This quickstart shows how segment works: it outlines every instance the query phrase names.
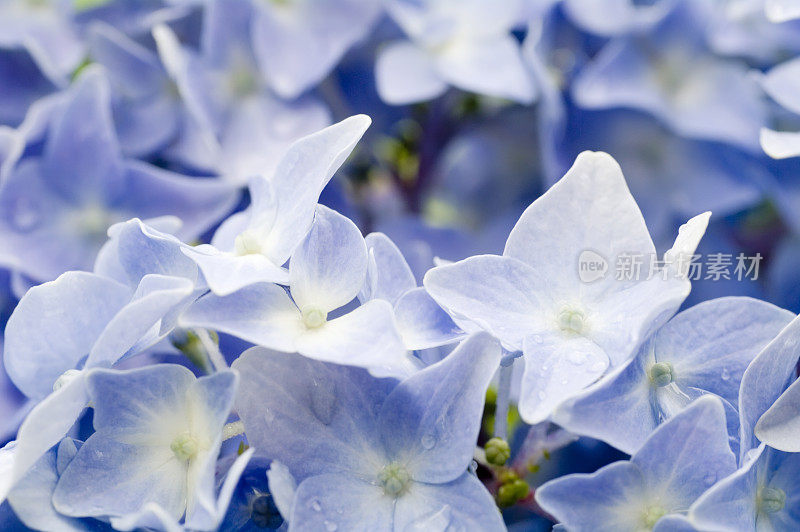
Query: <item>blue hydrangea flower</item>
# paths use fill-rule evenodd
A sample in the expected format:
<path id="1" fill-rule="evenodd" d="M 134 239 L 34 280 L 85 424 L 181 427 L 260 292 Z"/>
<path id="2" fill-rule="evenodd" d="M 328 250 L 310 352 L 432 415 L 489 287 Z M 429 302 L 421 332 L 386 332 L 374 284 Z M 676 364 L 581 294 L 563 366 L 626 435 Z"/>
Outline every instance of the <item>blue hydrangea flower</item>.
<path id="1" fill-rule="evenodd" d="M 251 0 L 253 11 L 251 23 L 253 51 L 266 81 L 277 94 L 286 99 L 296 98 L 325 78 L 350 48 L 367 36 L 382 11 L 382 3 L 378 0 L 341 0 L 334 2 L 264 2 Z M 277 49 L 288 53 L 274 53 Z"/>
<path id="2" fill-rule="evenodd" d="M 95 431 L 86 441 L 60 476 L 53 495 L 53 504 L 59 513 L 75 517 L 109 517 L 116 529 L 127 530 L 148 525 L 156 507 L 175 521 L 185 515 L 186 528 L 201 530 L 215 530 L 225 511 L 220 514 L 215 495 L 214 470 L 221 443 L 223 426 L 230 412 L 238 379 L 234 372 L 226 371 L 197 379 L 183 366 L 163 364 L 129 371 L 93 370 L 87 378 L 88 392 L 94 411 L 93 420 Z M 239 477 L 228 478 L 234 486 Z M 247 453 L 241 460 L 250 459 Z"/>
<path id="3" fill-rule="evenodd" d="M 273 178 L 263 176 L 252 179 L 250 184 L 251 204 L 245 211 L 234 214 L 220 225 L 210 243 L 183 250 L 199 265 L 212 292 L 218 295 L 227 295 L 256 282 L 274 282 L 286 284 L 289 280 L 289 274 L 283 267 L 311 227 L 316 206 L 321 192 L 351 152 L 372 121 L 366 115 L 357 115 L 296 141 L 284 155 Z"/>
<path id="4" fill-rule="evenodd" d="M 744 372 L 752 360 L 795 317 L 792 313 L 756 299 L 731 297 L 706 301 L 676 315 L 643 344 L 634 360 L 590 390 L 571 400 L 555 413 L 553 421 L 573 432 L 601 439 L 630 455 L 639 449 L 656 427 L 682 410 L 698 397 L 711 393 L 722 399 L 728 416 L 730 435 L 738 440 L 738 406 L 739 386 Z"/>
<path id="5" fill-rule="evenodd" d="M 222 331 L 259 345 L 285 352 L 296 352 L 318 360 L 365 367 L 383 374 L 403 374 L 412 369 L 401 339 L 396 329 L 391 305 L 383 300 L 371 300 L 349 311 L 336 312 L 355 298 L 364 283 L 368 258 L 365 242 L 358 228 L 348 218 L 318 204 L 315 219 L 310 232 L 292 255 L 288 275 L 289 293 L 281 286 L 263 283 L 253 284 L 227 296 L 205 295 L 181 315 L 180 322 L 184 327 L 202 327 Z"/>
<path id="6" fill-rule="evenodd" d="M 403 104 L 432 99 L 442 94 L 451 85 L 471 92 L 529 103 L 534 99 L 536 92 L 522 61 L 519 44 L 509 31 L 519 22 L 523 2 L 507 1 L 498 3 L 481 0 L 454 2 L 450 0 L 391 0 L 387 6 L 389 13 L 406 34 L 410 40 L 390 43 L 380 52 L 375 69 L 378 90 L 383 100 L 392 104 Z"/>
<path id="7" fill-rule="evenodd" d="M 543 509 L 558 519 L 568 530 L 589 531 L 600 529 L 615 530 L 653 530 L 657 531 L 692 530 L 683 516 L 696 499 L 719 480 L 733 473 L 736 468 L 736 459 L 729 446 L 724 409 L 720 399 L 713 396 L 704 396 L 657 428 L 643 446 L 627 461 L 615 462 L 591 474 L 572 474 L 548 482 L 535 491 L 535 499 Z"/>
<path id="8" fill-rule="evenodd" d="M 203 27 L 199 51 L 181 44 L 174 32 L 164 25 L 157 26 L 153 32 L 162 64 L 169 77 L 169 83 L 160 84 L 159 90 L 174 100 L 176 92 L 181 102 L 182 126 L 178 138 L 162 152 L 166 158 L 201 171 L 215 173 L 240 186 L 254 175 L 271 176 L 285 151 L 295 140 L 329 125 L 331 120 L 327 108 L 315 99 L 309 97 L 287 102 L 275 97 L 269 89 L 269 83 L 261 70 L 251 37 L 257 20 L 262 18 L 254 11 L 269 8 L 248 0 L 222 0 L 205 4 L 203 15 Z M 305 69 L 308 64 L 301 62 L 294 65 Z M 270 51 L 270 61 L 279 57 Z"/>
<path id="9" fill-rule="evenodd" d="M 7 176 L 0 192 L 0 243 L 5 251 L 0 256 L 7 266 L 37 281 L 51 280 L 68 269 L 89 269 L 110 225 L 137 216 L 144 218 L 171 215 L 179 216 L 184 223 L 179 235 L 184 238 L 195 238 L 232 209 L 238 195 L 234 188 L 214 180 L 193 179 L 172 173 L 138 161 L 124 159 L 121 155 L 111 120 L 108 84 L 100 70 L 88 69 L 50 117 L 49 132 L 39 155 L 19 159 Z"/>
<path id="10" fill-rule="evenodd" d="M 769 530 L 794 530 L 800 527 L 800 454 L 791 454 L 779 452 L 762 444 L 736 472 L 718 482 L 692 504 L 688 515 L 691 523 L 700 530 L 711 530 L 723 532 L 741 532 Z"/>
<path id="11" fill-rule="evenodd" d="M 750 74 L 747 66 L 735 60 L 720 58 L 708 49 L 704 30 L 711 10 L 706 2 L 686 2 L 679 2 L 669 15 L 651 32 L 618 38 L 611 41 L 577 77 L 572 87 L 572 93 L 578 105 L 585 108 L 600 109 L 627 107 L 643 110 L 656 116 L 678 134 L 689 137 L 730 143 L 753 151 L 757 151 L 759 130 L 766 121 L 766 107 L 757 83 Z"/>
<path id="12" fill-rule="evenodd" d="M 18 481 L 43 453 L 62 439 L 88 404 L 86 392 L 86 370 L 93 367 L 109 367 L 123 359 L 142 352 L 167 336 L 175 326 L 178 313 L 197 297 L 199 275 L 195 264 L 180 252 L 180 241 L 134 221 L 112 228 L 113 239 L 100 255 L 98 273 L 69 272 L 52 281 L 30 289 L 22 299 L 9 319 L 5 332 L 4 361 L 6 371 L 14 384 L 28 397 L 38 403 L 28 415 L 18 431 L 14 481 Z"/>
<path id="13" fill-rule="evenodd" d="M 531 424 L 545 420 L 558 405 L 598 379 L 610 367 L 626 363 L 650 331 L 660 325 L 674 313 L 691 290 L 688 281 L 679 274 L 643 275 L 617 278 L 615 262 L 622 255 L 639 255 L 645 273 L 656 252 L 638 207 L 629 192 L 619 166 L 607 153 L 583 152 L 565 177 L 527 208 L 509 236 L 503 256 L 482 255 L 430 270 L 423 281 L 428 292 L 466 332 L 485 329 L 500 339 L 508 350 L 525 352 L 525 365 L 519 406 L 522 417 Z M 708 212 L 685 225 L 667 256 L 691 256 L 706 227 Z M 579 263 L 588 258 L 599 264 L 590 278 L 580 279 Z"/>
<path id="14" fill-rule="evenodd" d="M 253 348 L 233 364 L 243 377 L 236 407 L 244 423 L 248 440 L 262 455 L 285 464 L 298 483 L 288 511 L 291 528 L 321 530 L 350 530 L 367 528 L 372 530 L 443 529 L 449 527 L 473 530 L 504 530 L 503 522 L 488 492 L 467 468 L 472 460 L 486 389 L 499 363 L 500 348 L 487 334 L 480 334 L 466 340 L 443 361 L 425 369 L 399 384 L 392 380 L 377 380 L 362 370 L 313 362 L 301 357 Z M 270 477 L 270 484 L 279 507 L 284 505 Z"/>
<path id="15" fill-rule="evenodd" d="M 66 86 L 72 73 L 84 57 L 84 46 L 78 35 L 73 19 L 72 3 L 57 1 L 36 2 L 12 0 L 0 3 L 0 83 L 4 88 L 0 102 L 0 124 L 18 125 L 23 119 L 30 105 L 39 98 Z"/>

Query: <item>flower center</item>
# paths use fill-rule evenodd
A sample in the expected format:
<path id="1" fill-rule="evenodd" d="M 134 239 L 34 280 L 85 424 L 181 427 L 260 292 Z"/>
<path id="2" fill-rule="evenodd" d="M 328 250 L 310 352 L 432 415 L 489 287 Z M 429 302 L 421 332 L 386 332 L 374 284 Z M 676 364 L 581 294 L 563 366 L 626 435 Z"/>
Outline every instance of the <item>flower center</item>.
<path id="1" fill-rule="evenodd" d="M 315 308 L 306 308 L 302 310 L 302 319 L 305 326 L 309 329 L 315 329 L 320 327 L 326 323 L 327 319 L 327 313 Z"/>
<path id="2" fill-rule="evenodd" d="M 171 444 L 170 448 L 179 460 L 189 460 L 195 457 L 199 449 L 199 446 L 196 438 L 188 431 L 182 433 L 175 438 Z"/>
<path id="3" fill-rule="evenodd" d="M 234 244 L 235 254 L 240 256 L 252 254 L 260 254 L 262 251 L 262 246 L 257 234 L 253 231 L 248 229 L 239 234 L 235 239 Z"/>
<path id="4" fill-rule="evenodd" d="M 398 497 L 404 494 L 408 489 L 411 482 L 411 478 L 407 469 L 403 466 L 396 463 L 392 463 L 384 467 L 378 475 L 378 480 L 380 485 L 383 489 L 384 493 L 392 497 Z"/>
<path id="5" fill-rule="evenodd" d="M 647 529 L 652 529 L 659 520 L 667 513 L 665 509 L 659 506 L 649 506 L 642 515 L 642 521 L 644 525 Z"/>
<path id="6" fill-rule="evenodd" d="M 560 312 L 558 316 L 558 324 L 561 330 L 568 333 L 581 335 L 584 331 L 586 326 L 585 319 L 585 315 L 580 311 L 571 309 L 567 309 Z"/>
<path id="7" fill-rule="evenodd" d="M 663 387 L 668 385 L 674 381 L 674 370 L 670 363 L 665 362 L 661 363 L 656 363 L 651 366 L 648 372 L 648 376 L 652 384 L 658 387 Z"/>
<path id="8" fill-rule="evenodd" d="M 774 513 L 780 511 L 784 508 L 785 504 L 786 495 L 784 491 L 777 488 L 765 487 L 760 490 L 758 497 L 758 506 L 761 511 L 765 513 Z"/>

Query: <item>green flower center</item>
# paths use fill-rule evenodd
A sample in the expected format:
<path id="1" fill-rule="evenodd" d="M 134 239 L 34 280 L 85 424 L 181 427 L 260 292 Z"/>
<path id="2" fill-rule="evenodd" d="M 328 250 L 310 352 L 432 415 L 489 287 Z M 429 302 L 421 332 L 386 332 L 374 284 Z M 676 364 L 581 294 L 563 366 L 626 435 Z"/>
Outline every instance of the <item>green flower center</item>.
<path id="1" fill-rule="evenodd" d="M 394 463 L 384 467 L 378 475 L 378 480 L 380 485 L 386 494 L 392 497 L 398 497 L 406 492 L 411 482 L 411 478 L 409 472 L 404 466 Z"/>
<path id="2" fill-rule="evenodd" d="M 674 370 L 670 363 L 665 362 L 653 364 L 648 371 L 648 376 L 651 383 L 657 387 L 663 387 L 668 385 L 674 381 Z"/>
<path id="3" fill-rule="evenodd" d="M 197 455 L 199 449 L 199 445 L 196 438 L 189 432 L 183 432 L 174 439 L 170 446 L 170 448 L 175 455 L 180 460 L 189 460 L 193 458 Z"/>
<path id="4" fill-rule="evenodd" d="M 302 319 L 305 326 L 309 329 L 315 329 L 320 327 L 326 323 L 327 319 L 327 313 L 315 308 L 306 308 L 302 310 Z"/>
<path id="5" fill-rule="evenodd" d="M 785 507 L 786 495 L 784 491 L 778 488 L 764 487 L 760 492 L 758 498 L 758 506 L 761 511 L 765 513 L 774 513 L 780 511 Z"/>

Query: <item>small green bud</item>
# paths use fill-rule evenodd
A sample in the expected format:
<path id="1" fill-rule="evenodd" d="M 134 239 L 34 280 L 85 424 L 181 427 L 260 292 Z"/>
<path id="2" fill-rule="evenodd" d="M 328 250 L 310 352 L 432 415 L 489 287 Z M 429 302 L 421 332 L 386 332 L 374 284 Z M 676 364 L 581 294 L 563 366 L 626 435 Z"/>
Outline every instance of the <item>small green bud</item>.
<path id="1" fill-rule="evenodd" d="M 485 444 L 485 452 L 487 461 L 491 464 L 497 466 L 503 466 L 509 458 L 511 451 L 508 443 L 504 440 L 500 438 L 492 438 Z"/>
<path id="2" fill-rule="evenodd" d="M 651 366 L 648 372 L 648 376 L 651 383 L 657 387 L 663 387 L 668 385 L 674 381 L 674 371 L 671 364 L 667 362 L 663 362 L 661 363 L 656 363 Z"/>
<path id="3" fill-rule="evenodd" d="M 202 343 L 196 333 L 188 329 L 177 329 L 169 336 L 172 345 L 182 352 L 193 364 L 204 371 L 209 370 L 208 358 Z M 214 342 L 218 345 L 219 339 L 217 333 L 212 330 L 208 330 L 209 335 Z"/>
<path id="4" fill-rule="evenodd" d="M 509 507 L 528 496 L 530 492 L 530 486 L 523 480 L 518 478 L 512 482 L 501 484 L 497 494 L 497 504 L 501 507 Z"/>
<path id="5" fill-rule="evenodd" d="M 780 511 L 785 507 L 786 495 L 784 491 L 777 488 L 765 487 L 760 490 L 758 498 L 758 509 L 764 513 L 774 513 Z"/>

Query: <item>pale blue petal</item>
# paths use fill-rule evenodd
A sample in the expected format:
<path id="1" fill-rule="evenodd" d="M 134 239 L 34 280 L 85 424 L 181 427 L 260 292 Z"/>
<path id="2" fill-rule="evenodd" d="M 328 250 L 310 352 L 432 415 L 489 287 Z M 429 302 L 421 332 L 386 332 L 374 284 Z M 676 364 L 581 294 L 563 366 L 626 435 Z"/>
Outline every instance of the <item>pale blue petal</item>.
<path id="1" fill-rule="evenodd" d="M 92 370 L 87 379 L 94 410 L 93 422 L 95 430 L 105 435 L 122 441 L 128 438 L 135 439 L 148 434 L 162 423 L 161 419 L 167 411 L 175 411 L 174 416 L 185 414 L 184 409 L 185 398 L 195 379 L 191 372 L 184 367 L 172 364 L 167 364 L 126 371 L 104 370 Z"/>
<path id="2" fill-rule="evenodd" d="M 261 283 L 250 286 L 227 296 L 218 296 L 209 294 L 199 299 L 180 316 L 179 323 L 184 327 L 202 327 L 233 335 L 253 343 L 286 352 L 295 352 L 296 340 L 304 331 L 300 313 L 283 288 L 275 285 Z"/>
<path id="3" fill-rule="evenodd" d="M 83 445 L 76 456 L 61 476 L 53 495 L 53 504 L 60 513 L 73 516 L 120 516 L 141 511 L 147 503 L 157 503 L 174 519 L 179 519 L 184 512 L 187 480 L 186 465 L 175 457 L 168 445 L 163 448 L 153 448 L 123 443 L 106 434 L 98 432 L 92 435 Z"/>
<path id="4" fill-rule="evenodd" d="M 740 452 L 742 457 L 752 449 L 758 446 L 758 441 L 753 432 L 758 420 L 779 397 L 794 377 L 798 356 L 797 347 L 800 343 L 800 318 L 796 318 L 783 329 L 758 355 L 751 363 L 742 377 L 739 400 L 740 426 Z"/>
<path id="5" fill-rule="evenodd" d="M 495 37 L 472 39 L 461 39 L 446 47 L 435 58 L 437 69 L 442 77 L 455 86 L 465 90 L 489 96 L 508 99 L 525 104 L 531 104 L 535 98 L 536 92 L 532 80 L 523 63 L 519 45 L 516 39 L 510 35 L 500 35 Z"/>
<path id="6" fill-rule="evenodd" d="M 379 454 L 381 446 L 377 426 L 378 411 L 393 383 L 373 379 L 365 370 L 319 363 L 298 355 L 279 353 L 261 348 L 252 348 L 232 364 L 242 377 L 236 401 L 236 410 L 244 423 L 248 440 L 259 455 L 285 464 L 298 481 L 323 473 L 350 471 L 370 476 L 380 470 L 383 457 Z"/>
<path id="7" fill-rule="evenodd" d="M 48 396 L 35 406 L 27 416 L 20 427 L 17 435 L 13 468 L 12 483 L 18 481 L 38 459 L 61 440 L 73 426 L 89 402 L 89 398 L 86 387 L 85 374 L 82 372 Z"/>
<path id="8" fill-rule="evenodd" d="M 344 315 L 329 321 L 320 327 L 309 329 L 302 325 L 293 350 L 317 360 L 367 368 L 376 376 L 381 377 L 388 376 L 403 377 L 413 372 L 415 368 L 407 356 L 406 350 L 396 326 L 392 309 L 387 302 L 380 300 L 372 300 Z M 282 334 L 292 334 L 290 329 Z"/>
<path id="9" fill-rule="evenodd" d="M 372 299 L 384 299 L 394 306 L 402 295 L 417 286 L 414 275 L 401 252 L 388 236 L 382 233 L 376 232 L 368 234 L 365 238 L 370 262 L 364 286 L 359 296 L 362 302 Z"/>
<path id="10" fill-rule="evenodd" d="M 443 484 L 414 483 L 408 493 L 397 499 L 394 515 L 394 530 L 401 530 L 411 532 L 427 532 L 433 530 L 477 530 L 489 532 L 506 530 L 502 517 L 486 487 L 471 473 L 465 472 L 453 481 Z"/>
<path id="11" fill-rule="evenodd" d="M 719 398 L 709 395 L 697 399 L 688 407 L 658 427 L 644 445 L 630 460 L 639 467 L 647 485 L 657 493 L 662 493 L 670 506 L 667 510 L 685 509 L 712 485 L 736 470 L 736 459 L 730 448 L 724 408 Z"/>
<path id="12" fill-rule="evenodd" d="M 432 57 L 424 50 L 409 42 L 402 41 L 387 44 L 378 54 L 375 71 L 378 92 L 385 102 L 395 105 L 419 102 L 433 99 L 445 92 L 448 86 L 436 70 L 436 66 Z"/>
<path id="13" fill-rule="evenodd" d="M 397 301 L 394 310 L 398 329 L 403 339 L 404 344 L 408 350 L 418 350 L 447 345 L 457 342 L 464 338 L 465 334 L 427 292 L 423 286 L 406 291 Z"/>
<path id="14" fill-rule="evenodd" d="M 725 297 L 704 302 L 678 314 L 657 333 L 655 348 L 655 362 L 668 362 L 673 366 L 676 382 L 680 386 L 693 387 L 711 392 L 734 404 L 738 401 L 739 387 L 744 371 L 756 356 L 794 317 L 792 313 L 765 302 L 746 297 Z"/>
<path id="15" fill-rule="evenodd" d="M 571 432 L 602 440 L 628 454 L 632 454 L 639 449 L 660 422 L 651 400 L 651 386 L 646 376 L 644 366 L 645 357 L 641 354 L 633 360 L 605 378 L 599 383 L 563 405 L 554 412 L 553 421 Z M 651 344 L 646 344 L 645 350 L 649 348 Z"/>
<path id="16" fill-rule="evenodd" d="M 98 366 L 105 367 L 112 366 L 123 357 L 133 355 L 155 344 L 169 333 L 171 327 L 165 328 L 160 326 L 167 315 L 182 304 L 188 303 L 195 286 L 189 279 L 153 274 L 143 276 L 130 302 L 117 313 L 108 323 L 90 350 L 85 366 L 90 367 Z"/>
<path id="17" fill-rule="evenodd" d="M 758 448 L 757 453 L 732 474 L 718 482 L 698 498 L 692 506 L 689 515 L 689 520 L 702 530 L 710 530 L 732 532 L 756 531 L 756 525 L 758 486 L 758 467 L 765 450 L 763 445 Z"/>
<path id="18" fill-rule="evenodd" d="M 531 336 L 524 341 L 524 352 L 525 362 L 520 391 L 519 408 L 520 415 L 528 424 L 535 424 L 544 421 L 563 403 L 597 380 L 605 372 L 609 365 L 608 355 L 596 344 L 583 336 L 568 337 L 565 333 L 557 332 Z"/>
<path id="19" fill-rule="evenodd" d="M 370 483 L 355 476 L 338 473 L 325 473 L 305 480 L 299 484 L 289 521 L 293 529 L 304 530 L 369 530 L 380 531 L 393 530 L 392 524 L 395 511 L 395 501 L 385 495 L 377 483 Z"/>
<path id="20" fill-rule="evenodd" d="M 226 296 L 257 283 L 270 283 L 289 284 L 289 272 L 285 269 L 276 265 L 268 258 L 260 254 L 251 254 L 239 256 L 221 251 L 209 245 L 200 245 L 193 247 L 183 247 L 182 252 L 196 263 L 202 272 L 207 284 L 214 294 L 221 296 Z"/>
<path id="21" fill-rule="evenodd" d="M 637 530 L 640 518 L 638 502 L 643 500 L 646 483 L 639 468 L 631 462 L 617 462 L 606 466 L 592 474 L 574 474 L 555 479 L 537 488 L 535 492 L 536 502 L 545 510 L 561 522 L 568 530 L 585 531 L 597 530 L 599 524 L 602 529 L 611 530 Z"/>
<path id="22" fill-rule="evenodd" d="M 61 515 L 53 508 L 51 501 L 52 494 L 58 480 L 57 462 L 58 448 L 53 448 L 40 458 L 15 487 L 9 495 L 8 500 L 18 518 L 29 527 L 35 530 L 58 531 L 85 531 L 93 528 L 78 520 Z"/>
<path id="23" fill-rule="evenodd" d="M 754 430 L 757 438 L 771 447 L 787 452 L 800 452 L 800 380 L 796 380 L 759 419 Z"/>
<path id="24" fill-rule="evenodd" d="M 366 275 L 368 258 L 366 245 L 361 233 L 354 223 L 346 217 L 320 204 L 316 211 L 314 222 L 308 234 L 292 255 L 289 269 L 291 296 L 302 311 L 313 308 L 326 314 L 346 304 L 355 298 L 363 284 Z"/>
<path id="25" fill-rule="evenodd" d="M 4 361 L 7 373 L 18 388 L 29 397 L 41 398 L 50 393 L 57 378 L 67 370 L 74 369 L 88 353 L 109 322 L 129 301 L 132 293 L 129 288 L 110 279 L 84 272 L 67 272 L 56 280 L 33 288 L 23 297 L 10 318 L 6 327 Z"/>
<path id="26" fill-rule="evenodd" d="M 452 264 L 433 268 L 425 275 L 424 282 L 425 288 L 432 298 L 454 318 L 457 324 L 470 333 L 481 329 L 488 331 L 512 349 L 521 350 L 523 340 L 527 335 L 543 331 L 547 326 L 543 316 L 543 309 L 550 306 L 547 289 L 549 281 L 521 262 L 512 258 L 489 255 L 480 255 Z"/>
<path id="27" fill-rule="evenodd" d="M 51 126 L 44 154 L 44 175 L 50 185 L 64 196 L 80 202 L 97 201 L 104 205 L 119 192 L 123 173 L 121 154 L 114 129 L 111 114 L 110 87 L 100 67 L 88 68 L 80 77 L 64 107 L 56 116 Z"/>
<path id="28" fill-rule="evenodd" d="M 449 482 L 459 477 L 470 463 L 480 426 L 486 390 L 499 364 L 501 352 L 498 342 L 486 333 L 478 333 L 466 340 L 442 361 L 426 368 L 405 380 L 392 391 L 381 408 L 380 424 L 383 443 L 393 459 L 404 462 L 415 481 L 433 483 Z"/>
<path id="29" fill-rule="evenodd" d="M 275 194 L 278 199 L 278 211 L 273 229 L 279 240 L 272 249 L 275 264 L 283 264 L 308 231 L 311 225 L 319 196 L 328 182 L 350 154 L 359 140 L 371 123 L 371 119 L 364 115 L 356 115 L 296 141 L 290 146 L 278 165 L 272 183 Z"/>

